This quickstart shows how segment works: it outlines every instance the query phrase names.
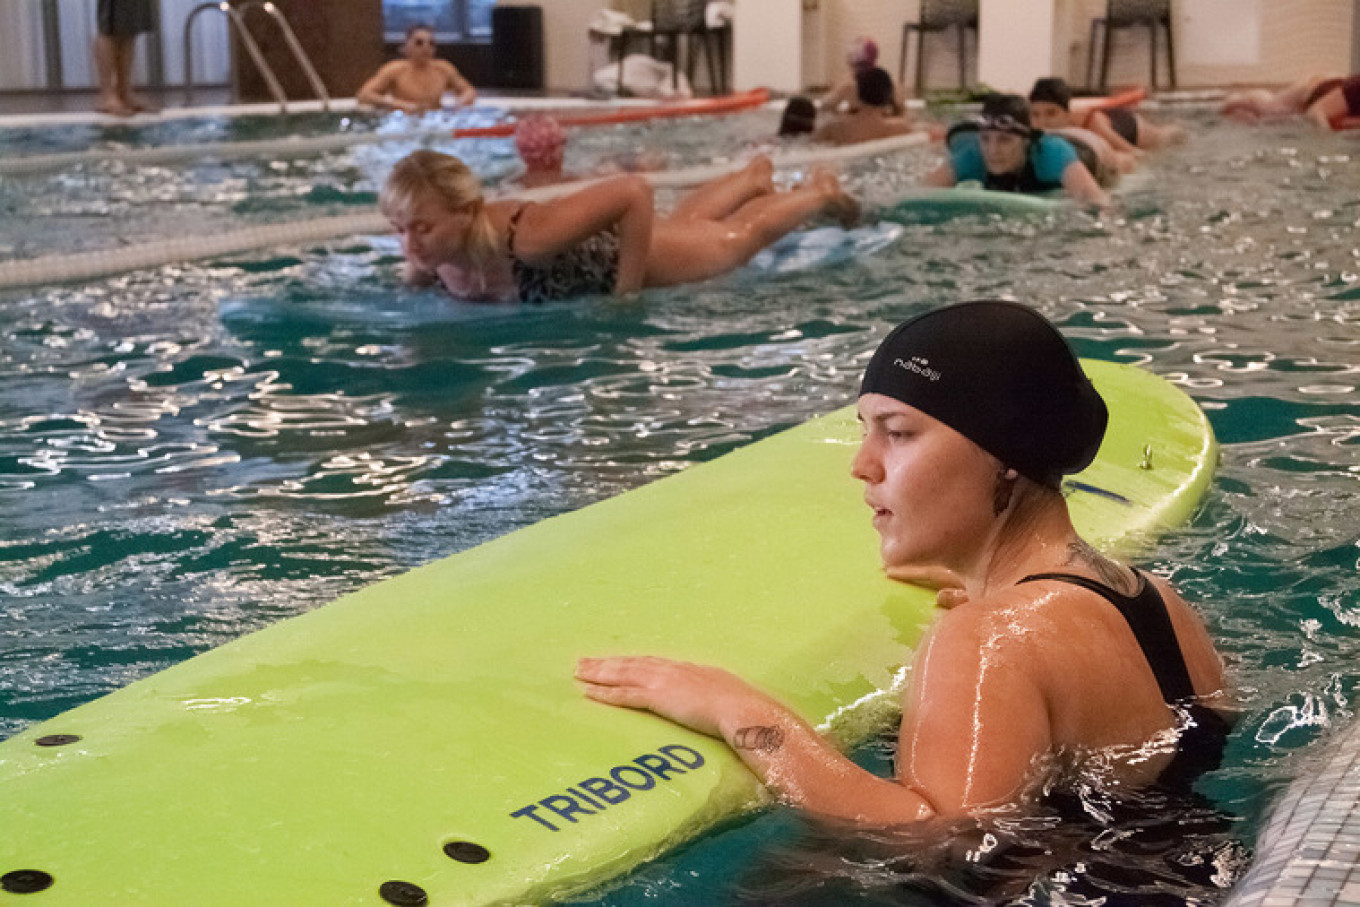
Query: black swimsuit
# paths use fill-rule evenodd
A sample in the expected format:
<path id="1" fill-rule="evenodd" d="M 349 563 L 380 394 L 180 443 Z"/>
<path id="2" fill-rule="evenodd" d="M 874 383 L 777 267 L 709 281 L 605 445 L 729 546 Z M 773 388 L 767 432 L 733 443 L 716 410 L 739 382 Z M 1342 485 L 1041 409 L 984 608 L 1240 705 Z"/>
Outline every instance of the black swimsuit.
<path id="1" fill-rule="evenodd" d="M 761 855 L 742 881 L 739 903 L 787 907 L 826 907 L 850 903 L 975 907 L 979 904 L 1024 905 L 1058 903 L 1181 907 L 1193 903 L 1214 903 L 1249 864 L 1247 848 L 1234 836 L 1234 820 L 1190 786 L 1198 775 L 1216 767 L 1229 728 L 1227 720 L 1198 703 L 1163 597 L 1141 572 L 1138 591 L 1131 597 L 1082 576 L 1049 572 L 1026 577 L 1022 582 L 1052 580 L 1076 584 L 1103 596 L 1126 618 L 1156 677 L 1164 699 L 1184 718 L 1176 756 L 1154 784 L 1138 789 L 1103 790 L 1086 785 L 1064 785 L 1046 792 L 1032 819 L 961 824 L 940 850 L 931 831 L 918 845 L 876 829 L 861 834 L 810 823 L 802 835 Z M 867 759 L 881 758 L 886 746 L 872 750 Z"/>
<path id="2" fill-rule="evenodd" d="M 1136 113 L 1124 108 L 1114 108 L 1104 111 L 1110 122 L 1113 131 L 1130 144 L 1136 146 L 1138 145 L 1139 131 L 1138 119 Z"/>
<path id="3" fill-rule="evenodd" d="M 1027 576 L 1019 582 L 1052 580 L 1070 583 L 1092 591 L 1109 601 L 1126 620 L 1155 676 L 1164 701 L 1181 715 L 1182 730 L 1173 759 L 1158 778 L 1158 785 L 1179 790 L 1188 789 L 1199 775 L 1217 768 L 1221 761 L 1231 723 L 1218 712 L 1200 703 L 1195 691 L 1164 600 L 1154 585 L 1140 572 L 1135 570 L 1140 585 L 1134 596 L 1127 596 L 1100 582 L 1078 575 L 1063 573 L 1044 573 Z"/>
<path id="4" fill-rule="evenodd" d="M 593 235 L 574 247 L 559 254 L 548 264 L 541 266 L 527 264 L 515 254 L 514 243 L 519 218 L 528 206 L 521 206 L 510 216 L 507 235 L 507 245 L 520 302 L 539 303 L 595 294 L 611 294 L 614 290 L 618 271 L 619 239 L 617 232 L 612 228 Z"/>

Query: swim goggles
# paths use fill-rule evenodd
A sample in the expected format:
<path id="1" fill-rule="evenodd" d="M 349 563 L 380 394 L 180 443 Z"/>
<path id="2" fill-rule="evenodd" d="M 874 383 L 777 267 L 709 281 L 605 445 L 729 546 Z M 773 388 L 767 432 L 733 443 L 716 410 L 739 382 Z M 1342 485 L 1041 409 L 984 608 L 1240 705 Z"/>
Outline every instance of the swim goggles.
<path id="1" fill-rule="evenodd" d="M 1001 131 L 1026 137 L 1031 136 L 1034 131 L 1031 126 L 1008 114 L 1001 114 L 992 116 L 980 115 L 974 118 L 977 128 L 981 130 Z"/>

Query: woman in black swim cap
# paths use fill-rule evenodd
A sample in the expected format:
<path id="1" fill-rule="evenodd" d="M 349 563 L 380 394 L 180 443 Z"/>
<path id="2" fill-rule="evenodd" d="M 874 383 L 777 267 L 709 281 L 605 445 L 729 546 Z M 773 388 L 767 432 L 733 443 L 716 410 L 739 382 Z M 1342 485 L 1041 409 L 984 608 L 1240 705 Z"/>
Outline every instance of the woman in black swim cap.
<path id="1" fill-rule="evenodd" d="M 615 705 L 646 709 L 727 741 L 751 770 L 786 801 L 816 814 L 877 826 L 1022 808 L 1048 788 L 1077 778 L 1086 759 L 1096 757 L 1115 785 L 1184 784 L 1186 775 L 1176 743 L 1195 729 L 1210 729 L 1220 744 L 1228 724 L 1208 706 L 1227 706 L 1223 666 L 1199 617 L 1165 581 L 1110 560 L 1085 544 L 1074 530 L 1059 484 L 1062 475 L 1080 470 L 1093 459 L 1106 426 L 1106 408 L 1058 330 L 1033 310 L 1013 302 L 979 301 L 929 311 L 890 332 L 867 367 L 858 406 L 865 433 L 851 471 L 863 484 L 888 574 L 939 588 L 944 611 L 918 647 L 902 704 L 895 779 L 878 777 L 854 765 L 792 711 L 724 670 L 654 658 L 582 659 L 577 672 L 591 698 Z"/>

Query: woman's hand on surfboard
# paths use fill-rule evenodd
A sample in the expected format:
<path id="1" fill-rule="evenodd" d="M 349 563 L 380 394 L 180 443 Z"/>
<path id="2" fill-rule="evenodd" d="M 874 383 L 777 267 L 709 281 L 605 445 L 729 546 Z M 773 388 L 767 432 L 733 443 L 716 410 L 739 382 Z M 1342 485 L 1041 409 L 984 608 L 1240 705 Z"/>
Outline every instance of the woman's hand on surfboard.
<path id="1" fill-rule="evenodd" d="M 590 699 L 617 706 L 647 710 L 698 732 L 725 739 L 740 729 L 759 724 L 773 713 L 786 711 L 779 704 L 730 672 L 717 668 L 656 657 L 632 656 L 605 658 L 583 658 L 578 661 L 575 676 L 585 684 L 585 693 Z"/>
<path id="2" fill-rule="evenodd" d="M 647 710 L 696 731 L 723 739 L 770 790 L 785 803 L 829 818 L 885 825 L 929 817 L 934 812 L 929 802 L 914 789 L 890 779 L 877 777 L 856 765 L 790 710 L 726 670 L 653 657 L 581 658 L 575 676 L 585 683 L 587 697 L 613 705 Z"/>

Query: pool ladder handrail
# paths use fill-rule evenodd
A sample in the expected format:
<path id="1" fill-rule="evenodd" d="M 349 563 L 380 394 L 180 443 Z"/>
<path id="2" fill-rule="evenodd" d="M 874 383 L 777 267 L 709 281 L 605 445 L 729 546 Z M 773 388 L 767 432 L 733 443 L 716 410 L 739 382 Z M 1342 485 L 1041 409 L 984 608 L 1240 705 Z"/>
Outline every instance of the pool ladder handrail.
<path id="1" fill-rule="evenodd" d="M 329 110 L 329 95 L 320 77 L 280 9 L 269 0 L 248 0 L 234 5 L 230 0 L 208 0 L 193 9 L 186 19 L 183 36 L 185 69 L 184 81 L 186 106 L 192 106 L 193 100 L 192 49 L 191 32 L 194 21 L 201 12 L 216 8 L 228 18 L 245 48 L 266 82 L 268 89 L 280 106 L 280 113 L 287 113 L 287 99 L 276 76 L 244 22 L 243 12 L 259 7 L 276 21 L 290 50 L 310 83 L 313 90 L 322 103 L 323 110 Z"/>

